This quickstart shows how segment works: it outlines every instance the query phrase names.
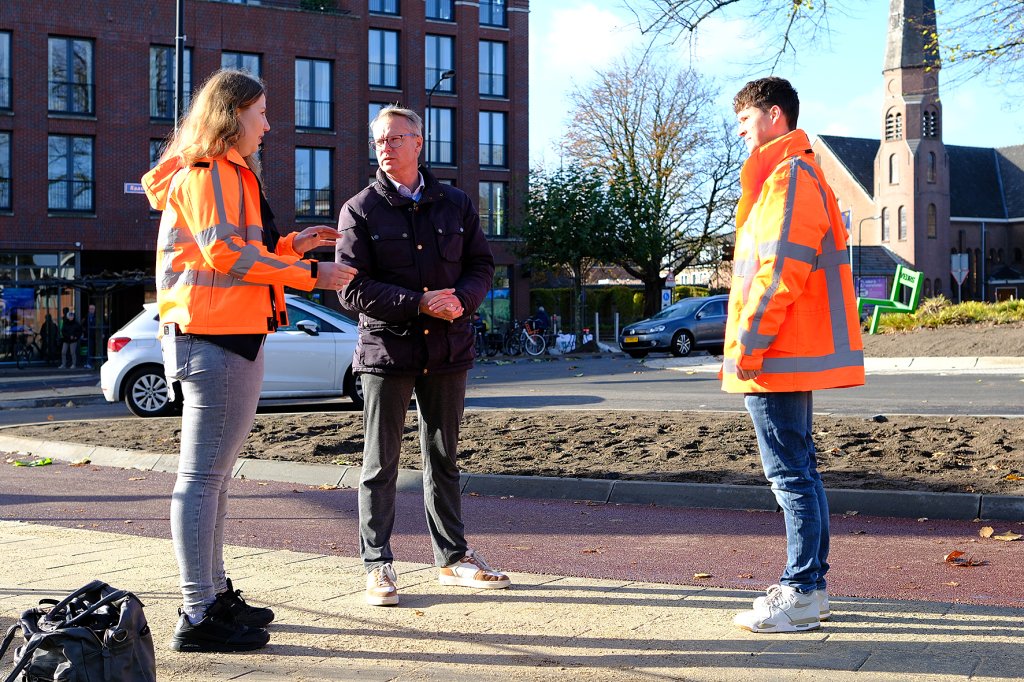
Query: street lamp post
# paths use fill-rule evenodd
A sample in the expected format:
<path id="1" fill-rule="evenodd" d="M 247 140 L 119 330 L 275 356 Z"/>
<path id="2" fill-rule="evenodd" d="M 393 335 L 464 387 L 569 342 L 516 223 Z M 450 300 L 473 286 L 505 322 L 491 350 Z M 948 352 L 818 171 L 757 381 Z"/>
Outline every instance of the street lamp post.
<path id="1" fill-rule="evenodd" d="M 443 81 L 453 78 L 455 75 L 455 71 L 449 69 L 440 74 L 438 79 L 428 92 L 426 103 L 426 144 L 427 150 L 425 162 L 426 167 L 430 168 L 430 162 L 432 153 L 431 142 L 431 129 L 430 122 L 431 114 L 430 105 L 432 96 Z"/>
<path id="2" fill-rule="evenodd" d="M 871 220 L 880 220 L 882 216 L 869 216 L 859 220 L 858 225 L 858 239 L 857 246 L 858 250 L 857 255 L 857 266 L 855 290 L 857 296 L 861 296 L 861 267 L 863 256 L 861 249 L 862 243 L 862 230 L 863 222 Z"/>
<path id="3" fill-rule="evenodd" d="M 175 58 L 174 89 L 174 130 L 176 134 L 184 111 L 184 54 L 186 37 L 184 33 L 184 0 L 176 0 Z"/>

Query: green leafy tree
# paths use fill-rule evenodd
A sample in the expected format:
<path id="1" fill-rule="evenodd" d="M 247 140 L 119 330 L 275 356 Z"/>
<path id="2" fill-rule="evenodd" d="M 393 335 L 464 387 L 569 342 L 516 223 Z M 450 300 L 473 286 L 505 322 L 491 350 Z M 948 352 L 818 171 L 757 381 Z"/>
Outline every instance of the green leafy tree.
<path id="1" fill-rule="evenodd" d="M 596 169 L 609 184 L 608 194 L 617 220 L 611 260 L 644 284 L 646 315 L 655 313 L 659 305 L 666 271 L 675 272 L 689 266 L 712 265 L 720 260 L 722 239 L 731 231 L 738 192 L 738 172 L 745 154 L 733 127 L 715 114 L 714 89 L 694 71 L 651 64 L 646 57 L 625 59 L 597 76 L 593 84 L 576 90 L 572 96 L 572 120 L 567 133 L 567 154 L 586 167 Z"/>
<path id="2" fill-rule="evenodd" d="M 574 308 L 573 328 L 576 332 L 578 345 L 583 313 L 583 284 L 587 274 L 594 266 L 610 258 L 611 236 L 615 228 L 605 183 L 598 173 L 579 166 L 572 166 L 554 171 L 535 171 L 531 175 L 523 222 L 514 229 L 515 234 L 521 241 L 518 250 L 535 265 L 569 273 L 573 282 Z"/>

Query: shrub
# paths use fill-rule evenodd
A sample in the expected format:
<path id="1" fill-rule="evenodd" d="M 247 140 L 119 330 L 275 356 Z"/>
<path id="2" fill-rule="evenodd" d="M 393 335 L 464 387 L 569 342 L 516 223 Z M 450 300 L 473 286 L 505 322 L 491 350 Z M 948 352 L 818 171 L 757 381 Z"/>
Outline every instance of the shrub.
<path id="1" fill-rule="evenodd" d="M 990 303 L 975 301 L 967 301 L 957 304 L 953 304 L 942 296 L 925 299 L 914 314 L 882 314 L 878 329 L 882 332 L 903 332 L 918 328 L 934 328 L 946 325 L 956 325 L 980 323 L 1002 324 L 1024 321 L 1024 301 L 1016 300 L 997 303 Z"/>

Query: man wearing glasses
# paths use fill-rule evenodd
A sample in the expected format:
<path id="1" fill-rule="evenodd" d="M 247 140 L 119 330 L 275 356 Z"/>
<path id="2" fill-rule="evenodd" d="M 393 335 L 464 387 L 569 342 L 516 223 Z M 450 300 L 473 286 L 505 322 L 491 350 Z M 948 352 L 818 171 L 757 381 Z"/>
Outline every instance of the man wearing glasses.
<path id="1" fill-rule="evenodd" d="M 460 423 L 463 415 L 467 372 L 474 364 L 474 341 L 471 317 L 491 286 L 494 269 L 493 258 L 479 224 L 478 214 L 465 193 L 436 179 L 418 160 L 423 144 L 421 118 L 413 111 L 393 106 L 384 107 L 371 123 L 372 141 L 379 165 L 375 181 L 347 202 L 340 212 L 336 260 L 358 268 L 359 273 L 339 295 L 343 307 L 359 316 L 359 336 L 352 369 L 360 374 L 364 396 L 364 452 L 358 497 L 361 554 L 367 571 L 366 602 L 372 605 L 395 605 L 399 600 L 390 541 L 394 520 L 400 447 L 410 400 L 415 389 L 422 460 L 425 511 L 441 585 L 499 589 L 511 585 L 508 576 L 492 569 L 467 544 L 462 520 L 459 472 L 456 462 Z"/>

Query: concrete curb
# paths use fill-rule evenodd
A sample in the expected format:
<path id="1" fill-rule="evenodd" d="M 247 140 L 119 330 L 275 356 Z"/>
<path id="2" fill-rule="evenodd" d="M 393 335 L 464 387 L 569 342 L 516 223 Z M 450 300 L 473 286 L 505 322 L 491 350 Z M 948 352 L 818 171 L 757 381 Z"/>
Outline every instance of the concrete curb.
<path id="1" fill-rule="evenodd" d="M 463 473 L 461 479 L 463 494 L 664 506 L 677 507 L 776 511 L 778 507 L 769 486 L 753 486 L 624 480 L 517 476 Z M 1024 521 L 1024 496 L 993 495 L 914 491 L 826 489 L 832 514 L 855 512 L 873 516 L 967 520 L 981 518 L 997 520 Z M 56 441 L 0 435 L 0 451 L 19 452 L 71 462 L 87 459 L 94 465 L 175 473 L 178 456 Z M 360 467 L 243 458 L 236 463 L 232 477 L 309 485 L 353 488 L 359 485 Z M 398 490 L 404 492 L 422 492 L 422 471 L 401 469 L 398 478 Z"/>

